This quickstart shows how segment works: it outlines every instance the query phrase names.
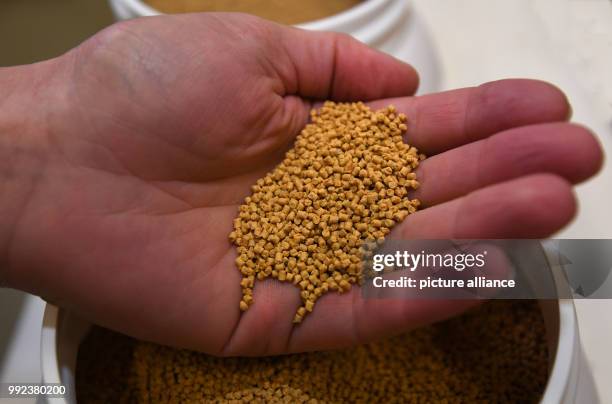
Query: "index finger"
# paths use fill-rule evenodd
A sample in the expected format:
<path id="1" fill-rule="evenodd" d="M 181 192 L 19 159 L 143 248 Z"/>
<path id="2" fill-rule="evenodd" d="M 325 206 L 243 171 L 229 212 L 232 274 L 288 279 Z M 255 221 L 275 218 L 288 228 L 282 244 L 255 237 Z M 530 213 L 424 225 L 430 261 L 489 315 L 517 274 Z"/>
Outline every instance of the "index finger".
<path id="1" fill-rule="evenodd" d="M 569 103 L 565 95 L 556 87 L 546 82 L 526 79 L 508 79 L 486 83 L 479 86 L 414 97 L 409 97 L 379 100 L 368 104 L 375 110 L 393 103 L 397 110 L 406 114 L 408 118 L 407 136 L 409 143 L 428 155 L 432 155 L 485 138 L 498 132 L 516 127 L 534 124 L 567 120 L 572 112 Z"/>

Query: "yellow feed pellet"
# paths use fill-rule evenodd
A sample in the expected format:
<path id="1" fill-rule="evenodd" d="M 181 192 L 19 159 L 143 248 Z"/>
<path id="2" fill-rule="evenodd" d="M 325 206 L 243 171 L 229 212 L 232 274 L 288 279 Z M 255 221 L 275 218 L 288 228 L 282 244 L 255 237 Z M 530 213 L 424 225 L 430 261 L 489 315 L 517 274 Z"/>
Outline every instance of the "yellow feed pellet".
<path id="1" fill-rule="evenodd" d="M 239 308 L 244 311 L 254 304 L 253 289 L 257 280 L 274 278 L 282 282 L 289 282 L 299 288 L 304 310 L 297 310 L 293 322 L 298 323 L 313 310 L 317 299 L 330 291 L 341 293 L 351 290 L 351 286 L 362 282 L 361 246 L 367 241 L 382 241 L 394 226 L 419 208 L 419 200 L 409 198 L 409 191 L 419 186 L 414 171 L 425 156 L 403 141 L 403 134 L 407 128 L 405 115 L 396 112 L 393 106 L 375 112 L 362 103 L 340 103 L 326 102 L 320 109 L 311 111 L 311 121 L 296 138 L 294 146 L 277 167 L 254 185 L 251 193 L 240 207 L 230 239 L 237 248 L 236 264 L 243 277 L 241 284 L 243 295 Z"/>
<path id="2" fill-rule="evenodd" d="M 139 404 L 176 403 L 422 403 L 538 403 L 545 388 L 548 375 L 548 353 L 544 321 L 535 301 L 492 301 L 459 317 L 395 337 L 350 349 L 260 358 L 219 358 L 191 351 L 174 349 L 132 339 L 100 328 L 93 329 L 82 345 L 78 356 L 76 376 L 77 402 L 81 404 L 135 403 Z"/>

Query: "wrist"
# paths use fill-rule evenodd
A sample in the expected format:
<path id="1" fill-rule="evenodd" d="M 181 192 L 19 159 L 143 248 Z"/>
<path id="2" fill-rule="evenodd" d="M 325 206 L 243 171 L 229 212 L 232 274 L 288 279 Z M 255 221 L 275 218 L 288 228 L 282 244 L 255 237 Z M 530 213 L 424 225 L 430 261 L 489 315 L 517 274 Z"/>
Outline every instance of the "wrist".
<path id="1" fill-rule="evenodd" d="M 45 62 L 24 66 L 0 68 L 0 93 L 4 94 L 0 101 L 0 286 L 22 287 L 22 280 L 28 276 L 22 273 L 25 269 L 19 267 L 17 250 L 23 251 L 22 246 L 17 246 L 22 230 L 22 223 L 30 207 L 31 201 L 36 192 L 37 187 L 44 173 L 47 158 L 46 147 L 53 110 L 60 107 L 62 96 L 58 86 L 59 58 Z"/>

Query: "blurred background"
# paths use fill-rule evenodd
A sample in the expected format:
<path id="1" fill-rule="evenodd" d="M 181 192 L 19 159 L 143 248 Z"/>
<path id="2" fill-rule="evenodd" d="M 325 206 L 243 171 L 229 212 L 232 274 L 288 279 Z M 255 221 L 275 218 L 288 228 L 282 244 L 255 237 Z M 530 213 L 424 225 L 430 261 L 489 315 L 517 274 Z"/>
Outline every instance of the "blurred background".
<path id="1" fill-rule="evenodd" d="M 105 0 L 1 0 L 0 5 L 0 66 L 6 66 L 30 63 L 58 56 L 114 21 L 110 8 Z"/>
<path id="2" fill-rule="evenodd" d="M 440 75 L 437 86 L 439 90 L 475 85 L 492 80 L 509 77 L 527 77 L 547 80 L 557 85 L 567 93 L 574 110 L 574 121 L 590 126 L 597 134 L 608 156 L 612 151 L 612 2 L 608 0 L 410 0 L 413 11 L 423 22 L 430 34 L 435 51 Z M 0 0 L 0 67 L 30 63 L 59 55 L 114 21 L 112 12 L 105 0 Z M 38 350 L 43 303 L 40 299 L 14 291 L 0 290 L 0 382 L 40 381 Z M 602 402 L 612 402 L 612 384 L 608 382 L 612 374 L 612 300 L 579 300 L 577 304 L 581 335 L 589 366 L 595 378 Z M 612 238 L 612 171 L 607 163 L 601 174 L 577 190 L 580 206 L 580 216 L 558 236 L 573 238 Z M 612 279 L 606 286 L 612 292 Z"/>

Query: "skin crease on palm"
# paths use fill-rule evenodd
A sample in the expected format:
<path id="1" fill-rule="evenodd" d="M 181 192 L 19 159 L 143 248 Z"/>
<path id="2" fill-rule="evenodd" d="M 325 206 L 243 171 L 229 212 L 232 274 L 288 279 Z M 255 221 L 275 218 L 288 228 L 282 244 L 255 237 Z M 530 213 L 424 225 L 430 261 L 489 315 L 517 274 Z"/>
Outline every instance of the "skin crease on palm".
<path id="1" fill-rule="evenodd" d="M 116 24 L 61 57 L 34 65 L 0 69 L 0 87 L 6 95 L 0 102 L 1 206 L 0 241 L 3 251 L 0 277 L 7 285 L 32 292 L 106 326 L 142 339 L 223 355 L 263 355 L 340 347 L 373 340 L 458 314 L 475 303 L 467 301 L 362 300 L 357 287 L 345 295 L 325 294 L 305 321 L 295 328 L 291 321 L 300 301 L 297 288 L 271 280 L 256 283 L 253 306 L 243 314 L 238 310 L 240 273 L 234 265 L 235 252 L 228 238 L 237 209 L 253 183 L 276 165 L 308 119 L 309 110 L 321 100 L 368 101 L 374 108 L 393 104 L 408 116 L 408 140 L 429 156 L 417 173 L 423 186 L 415 194 L 425 206 L 394 229 L 394 236 L 416 238 L 536 238 L 549 236 L 567 224 L 577 211 L 572 186 L 597 173 L 603 159 L 598 143 L 587 129 L 567 122 L 571 107 L 560 90 L 544 82 L 515 79 L 413 98 L 419 80 L 410 66 L 338 34 L 304 32 L 243 15 L 195 14 L 140 19 Z"/>

